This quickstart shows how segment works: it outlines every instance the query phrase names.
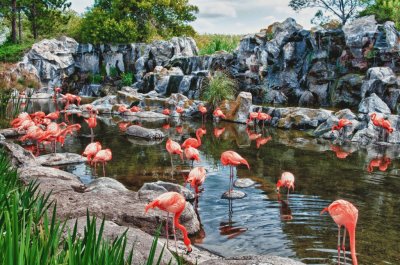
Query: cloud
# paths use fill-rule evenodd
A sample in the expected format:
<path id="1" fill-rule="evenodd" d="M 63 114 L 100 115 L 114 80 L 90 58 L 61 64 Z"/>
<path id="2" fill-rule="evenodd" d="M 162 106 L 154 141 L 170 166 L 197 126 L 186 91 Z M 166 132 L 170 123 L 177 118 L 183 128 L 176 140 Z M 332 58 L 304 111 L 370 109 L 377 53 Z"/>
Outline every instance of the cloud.
<path id="1" fill-rule="evenodd" d="M 211 18 L 209 19 L 224 17 L 229 17 L 233 18 L 237 16 L 237 13 L 235 8 L 232 4 L 232 3 L 225 1 L 208 1 L 196 0 L 191 2 L 193 4 L 199 7 L 199 17 L 202 18 Z"/>

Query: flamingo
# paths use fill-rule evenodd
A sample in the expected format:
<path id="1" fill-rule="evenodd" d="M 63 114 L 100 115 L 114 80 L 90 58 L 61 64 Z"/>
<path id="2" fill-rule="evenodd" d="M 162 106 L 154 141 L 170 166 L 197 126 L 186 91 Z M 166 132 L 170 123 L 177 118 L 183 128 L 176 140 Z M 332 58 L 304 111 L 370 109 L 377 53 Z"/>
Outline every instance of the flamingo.
<path id="1" fill-rule="evenodd" d="M 370 116 L 372 121 L 375 126 L 383 128 L 386 132 L 390 134 L 391 133 L 395 130 L 394 129 L 391 125 L 390 121 L 387 120 L 382 117 L 377 117 L 377 114 L 375 113 L 371 113 Z"/>
<path id="2" fill-rule="evenodd" d="M 201 137 L 207 132 L 204 129 L 200 128 L 199 127 L 196 131 L 196 138 L 189 138 L 185 140 L 181 146 L 183 147 L 181 148 L 187 148 L 189 146 L 196 148 L 199 148 L 201 145 Z"/>
<path id="3" fill-rule="evenodd" d="M 355 234 L 358 217 L 358 209 L 351 203 L 345 200 L 336 200 L 327 207 L 322 210 L 321 213 L 322 214 L 327 211 L 331 216 L 338 227 L 338 246 L 337 244 L 339 264 L 340 262 L 340 254 L 342 249 L 344 253 L 344 259 L 346 254 L 345 251 L 345 247 L 346 229 L 349 233 L 350 241 L 350 246 L 351 254 L 353 265 L 358 265 L 356 254 L 356 247 L 355 249 L 356 243 Z M 340 248 L 340 230 L 343 225 L 344 229 L 343 242 Z"/>
<path id="4" fill-rule="evenodd" d="M 118 126 L 121 132 L 123 132 L 127 131 L 128 127 L 132 125 L 130 122 L 121 122 L 117 124 L 119 125 Z"/>
<path id="5" fill-rule="evenodd" d="M 82 155 L 87 157 L 87 160 L 90 164 L 92 159 L 102 148 L 100 142 L 95 142 L 87 145 Z"/>
<path id="6" fill-rule="evenodd" d="M 172 140 L 169 138 L 166 143 L 166 148 L 171 157 L 171 164 L 172 162 L 172 155 L 175 154 L 179 155 L 183 162 L 183 152 L 180 145 L 176 142 Z"/>
<path id="7" fill-rule="evenodd" d="M 221 154 L 221 161 L 222 165 L 226 166 L 230 166 L 230 180 L 229 189 L 230 187 L 229 194 L 230 194 L 233 189 L 233 167 L 235 167 L 241 164 L 242 164 L 246 165 L 250 170 L 250 167 L 247 161 L 237 153 L 229 150 L 230 151 L 226 151 Z"/>
<path id="8" fill-rule="evenodd" d="M 60 134 L 56 136 L 56 141 L 60 143 L 62 147 L 64 145 L 65 139 L 68 134 L 73 134 L 74 131 L 77 131 L 81 129 L 81 125 L 79 124 L 71 124 L 73 125 L 69 125 L 64 129 L 62 130 Z"/>
<path id="9" fill-rule="evenodd" d="M 332 131 L 337 130 L 339 131 L 345 127 L 349 125 L 352 125 L 352 122 L 350 120 L 346 119 L 341 119 L 339 120 L 337 125 L 332 126 Z"/>
<path id="10" fill-rule="evenodd" d="M 130 110 L 132 112 L 140 112 L 141 110 L 141 108 L 137 106 L 133 106 Z"/>
<path id="11" fill-rule="evenodd" d="M 265 121 L 267 121 L 268 119 L 268 121 L 272 119 L 272 118 L 269 114 L 261 112 L 261 108 L 258 112 L 257 117 L 258 120 L 261 121 L 262 121 L 262 129 L 264 129 Z"/>
<path id="12" fill-rule="evenodd" d="M 219 107 L 218 107 L 214 110 L 213 115 L 214 117 L 218 119 L 223 118 L 221 119 L 226 119 L 226 116 L 225 115 Z"/>
<path id="13" fill-rule="evenodd" d="M 371 173 L 373 172 L 374 168 L 376 168 L 376 167 L 381 171 L 383 172 L 387 170 L 388 167 L 391 163 L 391 159 L 387 157 L 383 157 L 379 158 L 373 159 L 369 162 L 368 168 L 367 166 L 367 171 Z"/>
<path id="14" fill-rule="evenodd" d="M 184 133 L 183 132 L 183 126 L 176 126 L 176 132 L 180 134 Z"/>
<path id="15" fill-rule="evenodd" d="M 118 107 L 118 111 L 121 115 L 122 114 L 126 112 L 130 112 L 131 111 L 127 108 L 125 107 L 127 106 L 122 105 Z"/>
<path id="16" fill-rule="evenodd" d="M 249 119 L 246 120 L 246 124 L 248 125 L 249 123 L 253 121 L 254 125 L 254 129 L 256 126 L 256 122 L 252 120 L 257 120 L 258 118 L 258 112 L 250 112 L 249 115 Z"/>
<path id="17" fill-rule="evenodd" d="M 195 161 L 200 162 L 200 158 L 199 151 L 197 149 L 190 146 L 188 146 L 188 147 L 184 149 L 185 156 L 187 159 L 192 161 L 192 168 L 193 166 L 194 160 L 197 160 Z"/>
<path id="18" fill-rule="evenodd" d="M 295 178 L 293 174 L 289 172 L 285 172 L 281 174 L 281 179 L 277 181 L 276 188 L 277 192 L 279 193 L 281 187 L 286 187 L 288 192 L 287 194 L 289 197 L 289 191 L 291 187 L 294 192 L 294 186 Z"/>
<path id="19" fill-rule="evenodd" d="M 96 168 L 96 166 L 97 162 L 102 163 L 103 169 L 103 176 L 105 176 L 105 163 L 111 161 L 112 157 L 112 153 L 110 149 L 104 149 L 97 152 L 92 160 L 92 161 L 95 165 Z"/>
<path id="20" fill-rule="evenodd" d="M 54 112 L 53 112 L 46 115 L 45 118 L 52 120 L 57 120 L 59 118 L 60 114 L 60 112 L 58 111 Z"/>
<path id="21" fill-rule="evenodd" d="M 165 108 L 164 110 L 163 108 L 162 114 L 169 116 L 171 112 L 170 111 L 169 109 Z"/>
<path id="22" fill-rule="evenodd" d="M 18 117 L 11 121 L 10 125 L 14 128 L 15 128 L 19 127 L 22 123 L 23 121 L 28 120 L 32 120 L 31 116 L 27 113 L 25 112 L 23 112 L 19 114 Z"/>
<path id="23" fill-rule="evenodd" d="M 88 125 L 91 131 L 91 136 L 93 136 L 94 135 L 93 130 L 97 125 L 97 121 L 96 114 L 92 114 L 94 115 L 89 115 L 91 116 L 87 119 L 85 119 L 85 121 Z"/>
<path id="24" fill-rule="evenodd" d="M 176 111 L 179 115 L 179 117 L 181 117 L 183 112 L 184 112 L 184 109 L 182 107 L 178 106 L 176 107 Z"/>
<path id="25" fill-rule="evenodd" d="M 335 145 L 331 145 L 330 147 L 333 152 L 335 152 L 337 158 L 341 159 L 345 159 L 350 153 L 349 152 L 345 152 L 341 147 Z"/>
<path id="26" fill-rule="evenodd" d="M 246 127 L 246 131 L 251 142 L 252 141 L 253 141 L 261 137 L 262 135 L 260 134 L 256 134 L 258 133 L 252 132 L 250 129 L 249 131 Z"/>
<path id="27" fill-rule="evenodd" d="M 176 228 L 181 229 L 184 239 L 184 243 L 187 248 L 187 254 L 191 252 L 192 250 L 191 242 L 188 236 L 187 230 L 184 226 L 179 223 L 179 218 L 184 210 L 186 205 L 186 201 L 184 197 L 180 194 L 176 192 L 167 192 L 162 194 L 145 206 L 145 213 L 147 213 L 149 209 L 159 208 L 161 210 L 167 212 L 166 230 L 167 244 L 168 248 L 168 222 L 169 214 L 173 214 L 173 228 L 174 238 L 176 251 L 177 253 L 176 238 Z"/>
<path id="28" fill-rule="evenodd" d="M 58 87 L 54 88 L 53 102 L 54 101 L 56 101 L 57 97 L 58 94 L 61 93 L 62 89 L 59 87 Z"/>
<path id="29" fill-rule="evenodd" d="M 272 138 L 273 137 L 270 136 L 266 137 L 261 137 L 256 139 L 256 146 L 258 150 L 262 145 L 263 145 L 267 144 Z"/>
<path id="30" fill-rule="evenodd" d="M 195 189 L 196 196 L 199 192 L 199 186 L 200 186 L 204 183 L 206 176 L 206 169 L 203 167 L 194 167 L 190 172 L 188 177 L 186 181 L 189 183 L 190 183 L 191 187 Z"/>
<path id="31" fill-rule="evenodd" d="M 213 133 L 216 138 L 218 138 L 224 133 L 225 129 L 224 127 L 222 128 L 214 128 L 214 129 Z"/>
<path id="32" fill-rule="evenodd" d="M 168 123 L 166 123 L 162 125 L 162 128 L 166 130 L 169 130 L 170 128 L 170 124 Z"/>
<path id="33" fill-rule="evenodd" d="M 207 110 L 205 106 L 203 105 L 199 105 L 198 109 L 200 112 L 202 116 L 202 123 L 204 123 L 205 117 L 206 113 L 207 115 Z"/>

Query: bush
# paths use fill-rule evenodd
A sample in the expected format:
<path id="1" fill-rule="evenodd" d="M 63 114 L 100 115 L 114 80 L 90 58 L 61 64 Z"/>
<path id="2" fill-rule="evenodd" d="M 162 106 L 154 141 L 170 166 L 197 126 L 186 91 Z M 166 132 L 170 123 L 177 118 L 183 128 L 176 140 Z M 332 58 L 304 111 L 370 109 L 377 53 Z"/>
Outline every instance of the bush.
<path id="1" fill-rule="evenodd" d="M 32 42 L 28 42 L 20 44 L 17 44 L 9 43 L 8 42 L 0 46 L 0 62 L 8 62 L 12 63 L 17 62 L 21 60 L 25 52 L 29 50 L 32 46 Z"/>
<path id="2" fill-rule="evenodd" d="M 132 85 L 133 81 L 133 74 L 131 73 L 122 73 L 121 77 L 122 79 L 122 85 L 124 86 L 128 86 Z"/>
<path id="3" fill-rule="evenodd" d="M 200 35 L 195 36 L 196 43 L 199 49 L 199 55 L 210 55 L 215 53 L 219 51 L 225 51 L 230 53 L 234 51 L 238 47 L 241 37 L 242 36 L 236 35 L 211 34 L 206 34 Z"/>
<path id="4" fill-rule="evenodd" d="M 237 84 L 235 80 L 229 77 L 226 73 L 220 71 L 216 71 L 213 77 L 211 77 L 202 93 L 202 100 L 206 101 L 214 106 L 214 107 L 221 103 L 223 99 L 232 100 L 235 98 L 237 90 Z"/>
<path id="5" fill-rule="evenodd" d="M 91 84 L 101 84 L 103 81 L 103 76 L 100 74 L 93 74 L 95 75 L 89 74 L 88 76 L 88 80 L 90 83 Z"/>

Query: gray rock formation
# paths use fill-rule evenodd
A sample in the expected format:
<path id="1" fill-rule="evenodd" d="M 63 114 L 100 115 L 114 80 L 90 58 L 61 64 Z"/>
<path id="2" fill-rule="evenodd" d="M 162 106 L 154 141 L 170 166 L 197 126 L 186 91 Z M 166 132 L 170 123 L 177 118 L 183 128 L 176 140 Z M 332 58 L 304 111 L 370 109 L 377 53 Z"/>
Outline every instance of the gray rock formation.
<path id="1" fill-rule="evenodd" d="M 52 154 L 42 155 L 36 158 L 36 162 L 41 165 L 46 166 L 56 166 L 72 164 L 80 163 L 84 163 L 86 160 L 86 158 L 78 154 L 72 153 L 56 153 Z"/>
<path id="2" fill-rule="evenodd" d="M 252 97 L 251 93 L 247 92 L 240 92 L 235 101 L 231 101 L 225 100 L 225 101 L 221 103 L 220 107 L 223 112 L 224 112 L 226 116 L 226 120 L 233 121 L 231 122 L 245 123 L 248 118 L 249 114 L 252 104 Z"/>
<path id="3" fill-rule="evenodd" d="M 304 263 L 287 258 L 285 258 L 274 256 L 245 256 L 241 257 L 227 258 L 222 259 L 208 260 L 199 264 L 200 265 L 246 265 L 250 264 L 255 265 L 303 265 Z"/>
<path id="4" fill-rule="evenodd" d="M 180 185 L 168 182 L 161 181 L 157 181 L 157 182 L 146 183 L 138 190 L 139 198 L 148 200 L 152 200 L 157 196 L 163 193 L 168 192 L 177 192 L 183 195 L 186 199 L 187 200 L 194 200 L 195 198 L 195 194 L 190 190 Z"/>
<path id="5" fill-rule="evenodd" d="M 131 125 L 133 126 L 129 126 L 126 132 L 126 134 L 132 136 L 149 140 L 152 140 L 163 139 L 165 136 L 163 132 L 159 130 L 154 129 L 150 129 L 146 128 L 136 125 Z"/>
<path id="6" fill-rule="evenodd" d="M 391 114 L 391 112 L 389 108 L 382 99 L 378 97 L 374 92 L 371 96 L 364 99 L 360 102 L 358 109 L 359 113 L 367 114 L 375 112 L 386 114 Z"/>

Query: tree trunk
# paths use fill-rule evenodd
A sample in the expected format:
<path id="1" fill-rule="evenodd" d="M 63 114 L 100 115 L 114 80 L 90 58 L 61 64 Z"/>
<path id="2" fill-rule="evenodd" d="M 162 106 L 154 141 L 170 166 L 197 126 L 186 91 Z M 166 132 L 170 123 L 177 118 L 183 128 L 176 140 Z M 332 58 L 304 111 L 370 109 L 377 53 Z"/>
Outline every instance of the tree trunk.
<path id="1" fill-rule="evenodd" d="M 34 39 L 36 40 L 38 37 L 37 20 L 36 22 L 37 17 L 36 10 L 36 5 L 37 4 L 33 3 L 32 10 L 32 31 Z"/>
<path id="2" fill-rule="evenodd" d="M 11 34 L 12 42 L 15 43 L 17 42 L 17 34 L 16 17 L 17 10 L 16 7 L 16 0 L 11 0 L 11 27 L 12 31 Z"/>

